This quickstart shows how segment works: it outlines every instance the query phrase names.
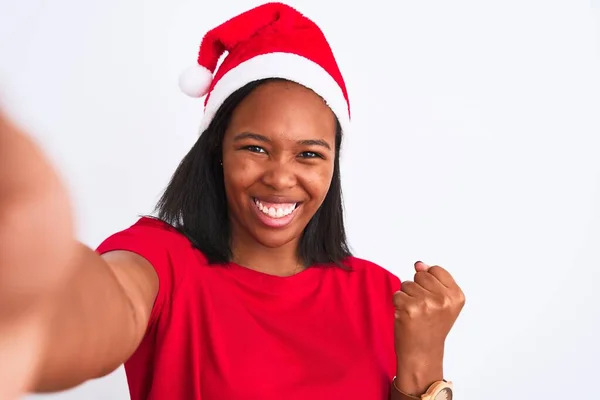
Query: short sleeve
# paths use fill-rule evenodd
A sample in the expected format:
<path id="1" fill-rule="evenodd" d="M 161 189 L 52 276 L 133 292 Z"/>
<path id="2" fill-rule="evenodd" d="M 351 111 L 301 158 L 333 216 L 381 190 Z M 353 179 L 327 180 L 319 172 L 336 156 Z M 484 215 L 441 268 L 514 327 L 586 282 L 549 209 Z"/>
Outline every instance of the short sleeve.
<path id="1" fill-rule="evenodd" d="M 401 290 L 401 281 L 398 276 L 395 275 L 395 274 L 388 270 L 383 268 L 384 267 L 380 267 L 385 273 L 387 283 L 388 291 L 392 293 L 392 295 L 398 291 Z"/>
<path id="2" fill-rule="evenodd" d="M 157 274 L 159 282 L 159 287 L 156 299 L 150 317 L 149 326 L 157 321 L 165 304 L 169 304 L 184 273 L 181 266 L 173 258 L 177 248 L 187 239 L 172 227 L 162 221 L 153 218 L 143 217 L 130 227 L 110 236 L 101 243 L 96 250 L 100 254 L 118 250 L 129 251 L 139 255 L 148 261 L 153 267 Z"/>

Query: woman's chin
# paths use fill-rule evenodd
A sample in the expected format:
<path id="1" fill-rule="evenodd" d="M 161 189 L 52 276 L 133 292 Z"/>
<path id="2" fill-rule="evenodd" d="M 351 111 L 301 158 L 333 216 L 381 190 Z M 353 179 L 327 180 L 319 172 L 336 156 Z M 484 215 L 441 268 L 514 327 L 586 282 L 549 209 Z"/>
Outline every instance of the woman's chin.
<path id="1" fill-rule="evenodd" d="M 300 235 L 297 235 L 291 232 L 287 232 L 283 230 L 269 231 L 264 229 L 260 229 L 253 232 L 254 239 L 261 245 L 265 247 L 274 249 L 282 247 L 287 245 L 298 240 Z"/>

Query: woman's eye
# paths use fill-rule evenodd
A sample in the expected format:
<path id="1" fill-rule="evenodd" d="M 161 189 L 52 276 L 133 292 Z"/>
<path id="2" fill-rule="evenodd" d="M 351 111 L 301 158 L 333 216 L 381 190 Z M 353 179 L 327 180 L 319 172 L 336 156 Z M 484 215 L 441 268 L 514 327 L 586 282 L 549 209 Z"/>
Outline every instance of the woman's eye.
<path id="1" fill-rule="evenodd" d="M 308 151 L 307 151 L 300 153 L 300 155 L 303 158 L 322 158 L 324 157 L 320 154 L 316 152 Z"/>
<path id="2" fill-rule="evenodd" d="M 265 150 L 262 148 L 258 146 L 254 146 L 250 145 L 252 146 L 246 146 L 245 149 L 252 152 L 259 153 L 265 153 Z"/>

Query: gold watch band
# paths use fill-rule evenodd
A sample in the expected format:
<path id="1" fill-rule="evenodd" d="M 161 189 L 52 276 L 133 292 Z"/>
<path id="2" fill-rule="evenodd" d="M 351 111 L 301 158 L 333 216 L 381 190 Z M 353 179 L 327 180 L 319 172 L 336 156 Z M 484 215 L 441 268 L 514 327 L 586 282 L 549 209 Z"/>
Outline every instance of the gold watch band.
<path id="1" fill-rule="evenodd" d="M 391 400 L 436 400 L 440 397 L 438 396 L 443 393 L 444 399 L 449 400 L 453 400 L 453 383 L 449 381 L 445 380 L 438 381 L 433 383 L 427 390 L 424 394 L 419 396 L 415 395 L 411 395 L 406 393 L 399 389 L 396 383 L 396 377 L 394 377 L 392 384 L 394 390 L 391 397 Z"/>
<path id="2" fill-rule="evenodd" d="M 393 382 L 393 386 L 400 396 L 395 396 L 400 400 L 421 400 L 421 396 L 415 396 L 405 393 L 401 390 L 400 390 L 396 384 L 396 379 L 394 376 Z"/>

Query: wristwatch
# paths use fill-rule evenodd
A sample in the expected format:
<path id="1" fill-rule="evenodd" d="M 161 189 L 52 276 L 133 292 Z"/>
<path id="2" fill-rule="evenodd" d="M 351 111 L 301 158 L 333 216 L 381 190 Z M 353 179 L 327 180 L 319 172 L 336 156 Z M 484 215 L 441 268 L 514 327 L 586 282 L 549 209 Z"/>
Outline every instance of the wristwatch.
<path id="1" fill-rule="evenodd" d="M 418 400 L 453 400 L 453 383 L 445 380 L 434 382 L 423 395 L 419 396 L 410 395 L 403 392 L 396 386 L 395 377 L 394 379 L 393 386 L 405 399 Z"/>

